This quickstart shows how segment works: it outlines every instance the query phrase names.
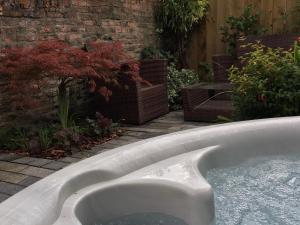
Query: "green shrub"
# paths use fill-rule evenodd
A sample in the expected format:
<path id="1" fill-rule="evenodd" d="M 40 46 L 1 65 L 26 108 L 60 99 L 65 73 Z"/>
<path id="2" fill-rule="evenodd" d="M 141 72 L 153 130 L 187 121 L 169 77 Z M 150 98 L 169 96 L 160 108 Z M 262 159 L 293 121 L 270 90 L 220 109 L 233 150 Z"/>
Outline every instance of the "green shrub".
<path id="1" fill-rule="evenodd" d="M 20 150 L 18 149 L 27 150 L 29 147 L 29 139 L 27 133 L 27 131 L 23 128 L 1 128 L 0 131 L 0 149 L 13 150 Z"/>
<path id="2" fill-rule="evenodd" d="M 49 126 L 47 126 L 40 128 L 38 131 L 38 137 L 40 146 L 42 150 L 46 150 L 50 148 L 53 144 L 53 138 L 54 128 Z"/>
<path id="3" fill-rule="evenodd" d="M 163 49 L 169 51 L 173 54 L 176 55 L 178 59 L 178 63 L 183 63 L 185 60 L 185 55 L 187 46 L 194 26 L 199 25 L 206 15 L 208 7 L 209 1 L 207 0 L 159 0 L 155 12 L 156 24 L 157 30 L 160 35 L 162 43 Z"/>
<path id="4" fill-rule="evenodd" d="M 177 69 L 175 64 L 173 63 L 172 62 L 168 68 L 168 74 L 167 78 L 168 84 L 168 91 L 169 105 L 171 110 L 176 110 L 181 108 L 182 107 L 182 103 L 181 88 L 190 85 L 194 84 L 198 82 L 199 82 L 198 73 L 197 75 L 194 71 L 187 69 L 183 69 L 179 70 Z"/>
<path id="5" fill-rule="evenodd" d="M 253 50 L 243 58 L 244 68 L 231 67 L 230 72 L 230 80 L 234 85 L 234 103 L 236 111 L 236 115 L 237 119 L 249 119 L 273 117 L 298 115 L 300 108 L 300 69 L 298 65 L 297 58 L 298 48 L 295 48 L 295 55 L 292 50 L 288 51 L 285 51 L 281 49 L 274 49 L 268 48 L 258 43 L 248 46 Z"/>
<path id="6" fill-rule="evenodd" d="M 175 56 L 170 53 L 171 52 L 165 51 L 164 51 L 161 49 L 153 47 L 147 47 L 143 49 L 141 53 L 141 57 L 140 57 L 142 60 L 147 59 L 165 59 L 169 61 L 167 62 L 175 62 L 176 60 Z"/>
<path id="7" fill-rule="evenodd" d="M 113 123 L 113 121 L 111 119 L 104 117 L 101 113 L 97 112 L 94 119 L 88 118 L 86 120 L 85 130 L 84 131 L 85 135 L 87 135 L 91 137 L 98 137 L 96 138 L 110 136 L 117 128 L 120 125 L 117 123 Z"/>

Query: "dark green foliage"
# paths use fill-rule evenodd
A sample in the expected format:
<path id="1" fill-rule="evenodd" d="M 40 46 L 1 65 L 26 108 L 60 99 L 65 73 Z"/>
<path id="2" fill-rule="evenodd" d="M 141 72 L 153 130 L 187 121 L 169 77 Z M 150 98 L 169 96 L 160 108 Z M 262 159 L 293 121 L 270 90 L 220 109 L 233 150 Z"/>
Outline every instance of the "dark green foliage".
<path id="1" fill-rule="evenodd" d="M 0 131 L 0 149 L 14 150 L 23 149 L 27 150 L 29 147 L 29 138 L 27 137 L 27 133 L 28 131 L 24 128 L 17 128 L 11 127 L 13 128 L 1 128 Z"/>
<path id="2" fill-rule="evenodd" d="M 118 126 L 118 124 L 113 122 L 111 119 L 105 117 L 100 113 L 96 113 L 95 119 L 93 119 L 87 118 L 86 121 L 87 123 L 84 130 L 85 134 L 91 137 L 102 137 L 109 136 L 112 132 L 116 131 L 115 130 Z"/>
<path id="3" fill-rule="evenodd" d="M 200 62 L 198 67 L 199 75 L 199 80 L 207 82 L 212 82 L 213 80 L 213 69 L 211 64 L 209 63 L 204 62 Z"/>
<path id="4" fill-rule="evenodd" d="M 275 49 L 267 48 L 259 43 L 250 45 L 252 52 L 248 53 L 243 59 L 245 66 L 241 69 L 233 66 L 230 70 L 230 80 L 234 85 L 234 104 L 235 106 L 237 119 L 251 119 L 273 117 L 299 115 L 300 109 L 300 78 L 299 57 L 297 58 L 299 51 L 299 47 L 295 48 L 295 54 L 292 50 L 288 51 L 285 51 L 281 49 Z"/>
<path id="5" fill-rule="evenodd" d="M 259 24 L 260 18 L 259 14 L 254 12 L 253 6 L 251 5 L 247 5 L 249 6 L 246 6 L 241 16 L 237 17 L 231 16 L 226 19 L 225 25 L 221 26 L 222 40 L 227 46 L 227 51 L 230 55 L 235 57 L 236 56 L 236 52 L 237 40 L 242 36 L 252 35 L 256 35 L 261 34 L 266 32 L 266 29 L 264 28 Z"/>
<path id="6" fill-rule="evenodd" d="M 167 78 L 168 84 L 168 91 L 169 105 L 171 110 L 176 110 L 181 109 L 182 105 L 182 101 L 181 90 L 183 87 L 197 83 L 199 80 L 198 73 L 197 75 L 194 71 L 187 69 L 183 69 L 179 70 L 177 69 L 175 64 L 173 63 L 172 62 L 168 68 L 168 74 Z"/>
<path id="7" fill-rule="evenodd" d="M 208 0 L 160 0 L 157 5 L 155 13 L 156 22 L 157 30 L 160 35 L 163 49 L 169 51 L 178 58 L 178 63 L 182 65 L 182 66 L 186 66 L 185 57 L 187 45 L 192 31 L 195 25 L 199 25 L 205 16 L 208 8 Z"/>
<path id="8" fill-rule="evenodd" d="M 82 146 L 88 146 L 93 143 L 109 137 L 117 132 L 118 124 L 112 122 L 112 120 L 105 117 L 101 113 L 96 113 L 95 117 L 84 120 L 77 121 L 73 121 L 72 124 L 66 124 L 69 126 L 63 126 L 64 123 L 52 122 L 48 124 L 37 124 L 33 127 L 29 128 L 0 128 L 0 150 L 18 150 L 29 151 L 31 154 L 31 147 L 35 147 L 35 156 L 42 156 L 40 155 L 51 156 L 51 149 L 60 149 L 61 152 L 71 153 L 72 149 L 81 149 Z M 38 143 L 31 146 L 31 140 L 36 140 Z"/>
<path id="9" fill-rule="evenodd" d="M 53 144 L 53 136 L 54 128 L 49 126 L 45 126 L 41 128 L 38 131 L 39 143 L 42 150 L 46 150 L 50 148 Z"/>
<path id="10" fill-rule="evenodd" d="M 165 59 L 169 61 L 167 62 L 175 62 L 176 60 L 176 58 L 170 52 L 162 50 L 158 48 L 152 47 L 146 47 L 148 48 L 144 48 L 141 53 L 141 59 Z"/>

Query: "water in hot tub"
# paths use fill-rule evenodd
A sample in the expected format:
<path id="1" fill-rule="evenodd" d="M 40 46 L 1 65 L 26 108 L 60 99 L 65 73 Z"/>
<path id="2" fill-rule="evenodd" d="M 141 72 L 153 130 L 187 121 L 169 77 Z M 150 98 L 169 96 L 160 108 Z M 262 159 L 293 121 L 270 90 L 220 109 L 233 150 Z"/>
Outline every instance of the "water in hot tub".
<path id="1" fill-rule="evenodd" d="M 135 214 L 122 217 L 103 223 L 97 224 L 100 225 L 187 225 L 185 222 L 177 218 L 168 215 L 157 213 L 142 213 L 140 214 Z"/>
<path id="2" fill-rule="evenodd" d="M 296 155 L 278 156 L 273 156 L 253 158 L 234 167 L 220 168 L 210 170 L 207 175 L 207 179 L 214 189 L 216 213 L 216 225 L 300 225 L 300 154 Z"/>

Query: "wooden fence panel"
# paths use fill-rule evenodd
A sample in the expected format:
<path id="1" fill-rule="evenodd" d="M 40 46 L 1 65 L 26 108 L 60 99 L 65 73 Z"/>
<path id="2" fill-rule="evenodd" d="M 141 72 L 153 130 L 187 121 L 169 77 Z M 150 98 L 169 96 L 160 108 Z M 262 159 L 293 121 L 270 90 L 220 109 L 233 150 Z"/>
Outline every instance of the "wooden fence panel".
<path id="1" fill-rule="evenodd" d="M 268 33 L 278 33 L 286 31 L 286 28 L 292 28 L 293 24 L 293 19 L 292 12 L 296 5 L 296 0 L 210 0 L 210 6 L 209 13 L 207 17 L 205 29 L 199 29 L 193 33 L 195 33 L 192 41 L 190 45 L 189 56 L 189 64 L 195 69 L 198 64 L 202 61 L 211 62 L 212 55 L 219 54 L 224 54 L 226 51 L 225 45 L 221 40 L 220 26 L 224 25 L 225 21 L 228 16 L 239 16 L 243 11 L 246 5 L 250 4 L 254 6 L 256 11 L 260 12 L 261 18 L 261 24 L 268 29 Z M 195 51 L 201 51 L 201 54 L 193 52 Z"/>

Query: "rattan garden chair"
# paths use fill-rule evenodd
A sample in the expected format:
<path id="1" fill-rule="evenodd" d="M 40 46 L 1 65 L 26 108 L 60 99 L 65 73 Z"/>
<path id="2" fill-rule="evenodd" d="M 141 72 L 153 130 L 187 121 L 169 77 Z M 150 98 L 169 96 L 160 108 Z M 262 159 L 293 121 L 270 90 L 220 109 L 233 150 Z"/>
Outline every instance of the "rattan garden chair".
<path id="1" fill-rule="evenodd" d="M 150 85 L 135 81 L 127 81 L 126 83 L 128 87 L 127 89 L 117 89 L 113 91 L 113 95 L 110 102 L 103 107 L 109 107 L 109 116 L 117 120 L 122 120 L 122 122 L 132 124 L 142 124 L 153 119 L 168 113 L 169 113 L 167 91 L 167 61 L 158 59 L 156 60 L 142 60 L 140 66 L 140 76 L 145 80 L 152 84 Z"/>

